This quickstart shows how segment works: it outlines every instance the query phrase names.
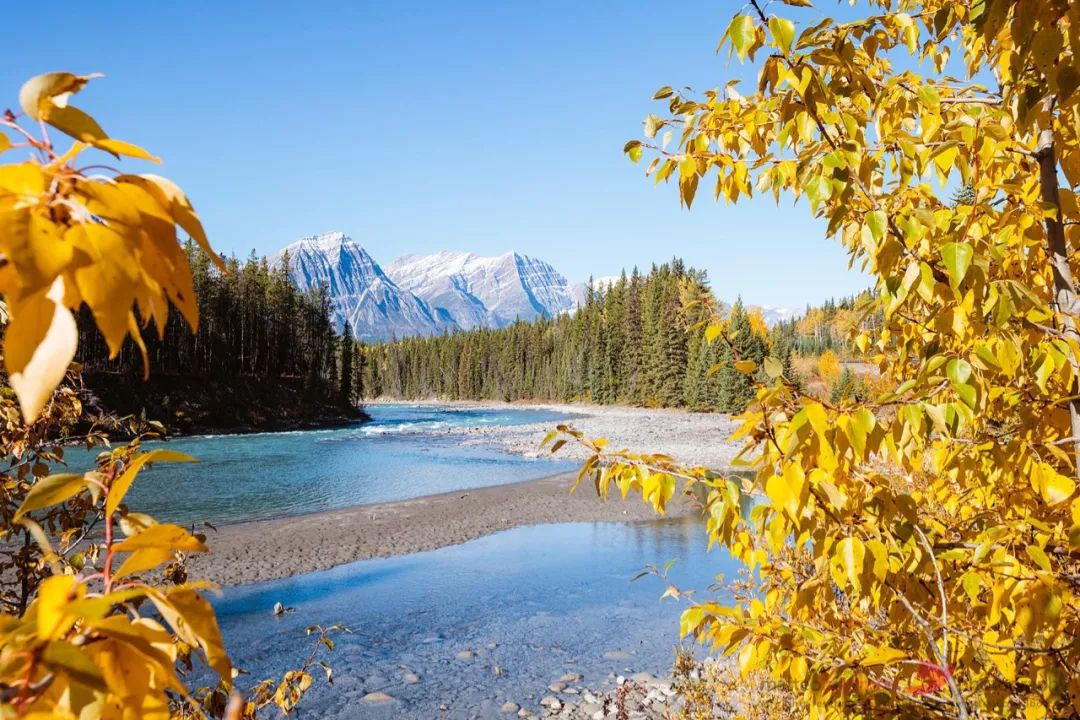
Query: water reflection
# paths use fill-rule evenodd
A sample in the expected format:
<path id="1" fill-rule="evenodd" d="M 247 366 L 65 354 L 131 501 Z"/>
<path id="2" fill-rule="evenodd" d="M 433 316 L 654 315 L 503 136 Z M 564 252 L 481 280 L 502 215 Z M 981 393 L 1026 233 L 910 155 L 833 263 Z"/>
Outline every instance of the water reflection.
<path id="1" fill-rule="evenodd" d="M 700 523 L 691 518 L 656 522 L 549 525 L 514 529 L 463 545 L 404 557 L 362 562 L 303 577 L 229 590 L 217 604 L 228 645 L 240 649 L 236 659 L 258 676 L 283 669 L 283 664 L 303 653 L 302 628 L 312 624 L 345 623 L 355 632 L 341 638 L 332 660 L 339 680 L 334 691 L 314 694 L 310 711 L 316 717 L 486 717 L 507 700 L 534 706 L 547 685 L 571 669 L 596 686 L 609 682 L 607 674 L 630 670 L 660 673 L 670 668 L 682 604 L 671 600 L 659 601 L 665 585 L 652 577 L 630 582 L 645 566 L 679 558 L 669 574 L 680 587 L 704 589 L 717 573 L 734 571 L 734 562 L 723 552 L 706 553 L 706 539 Z M 397 698 L 390 709 L 369 707 L 360 702 L 365 692 L 383 691 Z M 297 608 L 296 612 L 276 620 L 269 611 L 277 600 Z M 419 684 L 407 685 L 401 680 L 406 669 L 423 678 Z M 462 649 L 476 653 L 470 661 L 456 659 Z M 450 706 L 449 714 L 437 712 L 441 702 Z"/>

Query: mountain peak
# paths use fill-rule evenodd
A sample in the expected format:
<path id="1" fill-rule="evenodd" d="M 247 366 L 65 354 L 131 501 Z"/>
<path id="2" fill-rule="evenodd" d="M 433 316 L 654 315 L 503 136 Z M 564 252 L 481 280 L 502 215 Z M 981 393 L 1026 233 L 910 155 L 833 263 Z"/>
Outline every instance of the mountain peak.
<path id="1" fill-rule="evenodd" d="M 518 319 L 529 320 L 544 316 L 551 317 L 575 308 L 565 278 L 547 263 L 512 250 L 495 256 L 479 256 L 470 252 L 443 251 L 427 255 L 409 255 L 399 258 L 388 266 L 387 273 L 401 287 L 411 291 L 436 308 L 445 310 L 463 330 L 479 326 L 502 327 Z"/>
<path id="2" fill-rule="evenodd" d="M 279 264 L 287 251 L 289 258 L 289 272 L 297 286 L 302 289 L 325 287 L 329 295 L 336 323 L 339 329 L 348 324 L 357 338 L 370 342 L 411 335 L 428 335 L 440 333 L 455 327 L 414 294 L 398 287 L 366 251 L 345 233 L 338 231 L 304 237 L 291 244 L 275 255 L 273 262 Z"/>

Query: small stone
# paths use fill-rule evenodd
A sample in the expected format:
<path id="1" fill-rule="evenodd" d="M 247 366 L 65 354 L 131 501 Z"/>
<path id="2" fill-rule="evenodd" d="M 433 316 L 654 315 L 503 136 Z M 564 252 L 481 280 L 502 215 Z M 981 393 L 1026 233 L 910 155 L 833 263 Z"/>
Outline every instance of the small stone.
<path id="1" fill-rule="evenodd" d="M 366 694 L 363 698 L 363 702 L 370 704 L 380 704 L 394 701 L 393 697 L 383 692 L 376 691 L 371 693 Z"/>
<path id="2" fill-rule="evenodd" d="M 420 682 L 420 677 L 414 673 L 410 672 L 405 672 L 403 675 L 403 682 L 406 684 L 415 684 Z"/>
<path id="3" fill-rule="evenodd" d="M 444 712 L 448 710 L 448 706 L 445 704 L 440 704 L 438 707 L 439 710 Z"/>
<path id="4" fill-rule="evenodd" d="M 571 687 L 566 687 L 563 692 L 566 694 L 570 694 L 575 695 L 579 693 L 579 690 L 575 688 Z"/>
<path id="5" fill-rule="evenodd" d="M 467 661 L 471 660 L 475 657 L 473 651 L 469 650 L 463 650 L 458 652 L 456 656 L 458 660 Z"/>
<path id="6" fill-rule="evenodd" d="M 559 710 L 562 706 L 561 700 L 551 695 L 548 695 L 541 699 L 540 704 L 552 710 Z"/>
<path id="7" fill-rule="evenodd" d="M 579 708 L 582 714 L 587 715 L 591 717 L 598 712 L 603 716 L 603 706 L 595 702 L 585 702 Z"/>
<path id="8" fill-rule="evenodd" d="M 577 673 L 567 673 L 562 676 L 559 680 L 565 683 L 570 683 L 579 682 L 583 676 Z"/>
<path id="9" fill-rule="evenodd" d="M 512 701 L 508 701 L 501 706 L 500 711 L 501 713 L 508 714 L 517 713 L 520 709 L 518 704 Z"/>
<path id="10" fill-rule="evenodd" d="M 562 683 L 558 683 L 553 683 L 548 686 L 548 689 L 552 692 L 556 693 L 564 691 L 565 685 Z"/>
<path id="11" fill-rule="evenodd" d="M 534 717 L 534 713 L 526 709 L 523 708 L 518 711 L 518 716 L 522 718 L 529 718 Z"/>
<path id="12" fill-rule="evenodd" d="M 622 675 L 618 675 L 615 679 L 616 681 L 616 685 L 620 686 L 624 684 L 626 682 L 626 678 Z"/>
<path id="13" fill-rule="evenodd" d="M 645 672 L 641 672 L 632 676 L 632 680 L 637 683 L 645 684 L 649 684 L 653 683 L 656 679 L 652 674 Z"/>
<path id="14" fill-rule="evenodd" d="M 492 642 L 487 644 L 487 648 L 492 650 L 497 648 L 498 644 L 494 642 Z"/>

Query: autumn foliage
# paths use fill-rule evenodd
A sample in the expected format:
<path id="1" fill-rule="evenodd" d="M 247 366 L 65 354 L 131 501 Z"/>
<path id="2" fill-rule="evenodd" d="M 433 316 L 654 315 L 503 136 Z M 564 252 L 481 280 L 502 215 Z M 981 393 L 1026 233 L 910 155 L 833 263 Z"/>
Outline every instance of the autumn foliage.
<path id="1" fill-rule="evenodd" d="M 72 364 L 78 338 L 73 311 L 87 305 L 113 356 L 128 336 L 141 347 L 144 326 L 163 332 L 172 307 L 195 329 L 198 319 L 190 269 L 176 232 L 185 231 L 217 262 L 191 204 L 177 186 L 161 176 L 126 174 L 81 158 L 91 148 L 119 158 L 154 160 L 146 151 L 108 136 L 98 123 L 69 102 L 92 77 L 52 72 L 29 80 L 19 94 L 22 113 L 7 111 L 0 120 L 0 153 L 29 153 L 28 161 L 0 165 L 0 291 L 6 304 L 3 358 L 18 408 L 6 387 L 0 394 L 0 436 L 6 462 L 0 480 L 0 717 L 82 718 L 254 717 L 259 708 L 272 704 L 289 711 L 314 681 L 310 671 L 322 663 L 313 654 L 297 670 L 260 684 L 246 698 L 232 691 L 236 674 L 205 592 L 213 585 L 187 577 L 184 561 L 189 554 L 207 551 L 204 536 L 193 529 L 163 523 L 126 505 L 127 492 L 152 463 L 195 461 L 189 456 L 164 448 L 145 449 L 140 440 L 114 448 L 98 433 L 70 436 L 82 407 L 71 386 L 78 380 L 78 366 Z M 53 472 L 64 462 L 64 440 L 104 448 L 90 472 Z M 75 138 L 74 146 L 61 153 L 50 138 L 49 127 Z M 333 648 L 326 629 L 311 628 L 319 646 Z M 195 673 L 215 679 L 199 690 L 188 686 Z M 132 429 L 155 436 L 161 428 L 152 424 Z"/>
<path id="2" fill-rule="evenodd" d="M 798 692 L 811 717 L 1074 717 L 1080 714 L 1080 499 L 1076 494 L 1080 443 L 1076 271 L 1080 216 L 1074 189 L 1080 181 L 1080 4 L 1063 0 L 878 0 L 858 4 L 858 19 L 842 22 L 822 17 L 806 0 L 750 1 L 732 18 L 721 45 L 758 68 L 758 86 L 738 91 L 734 82 L 700 96 L 666 87 L 655 94 L 666 110 L 646 119 L 645 138 L 626 144 L 633 161 L 651 156 L 647 171 L 658 181 L 675 181 L 686 207 L 706 182 L 727 203 L 758 193 L 797 197 L 876 281 L 869 313 L 880 313 L 881 325 L 851 338 L 894 390 L 868 400 L 820 398 L 790 382 L 780 362 L 766 358 L 755 402 L 742 417 L 743 462 L 751 479 L 680 466 L 670 458 L 616 451 L 569 431 L 594 451 L 581 472 L 605 494 L 611 485 L 640 493 L 661 512 L 681 481 L 702 487 L 707 535 L 756 572 L 754 585 L 727 601 L 694 601 L 683 615 L 683 632 L 730 656 L 747 676 L 762 670 Z M 972 189 L 957 203 L 947 199 L 959 183 Z M 716 318 L 713 338 L 726 343 L 724 318 Z"/>

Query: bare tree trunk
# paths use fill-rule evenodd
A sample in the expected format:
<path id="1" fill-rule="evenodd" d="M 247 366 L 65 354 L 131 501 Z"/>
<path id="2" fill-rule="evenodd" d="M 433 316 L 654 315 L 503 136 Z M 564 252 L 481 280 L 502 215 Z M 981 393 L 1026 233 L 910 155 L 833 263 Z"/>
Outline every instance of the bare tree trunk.
<path id="1" fill-rule="evenodd" d="M 1053 129 L 1045 129 L 1040 135 L 1036 157 L 1040 167 L 1041 196 L 1043 201 L 1058 211 L 1053 217 L 1047 217 L 1045 221 L 1049 257 L 1053 273 L 1054 287 L 1053 305 L 1064 333 L 1069 340 L 1080 343 L 1080 332 L 1077 328 L 1075 316 L 1078 306 L 1077 293 L 1067 251 L 1062 214 L 1059 198 L 1059 189 Z M 1069 408 L 1075 465 L 1074 470 L 1080 477 L 1080 399 L 1077 387 L 1077 380 L 1080 375 L 1077 360 L 1074 356 L 1071 360 L 1074 382 L 1071 392 L 1074 398 L 1069 401 Z"/>

